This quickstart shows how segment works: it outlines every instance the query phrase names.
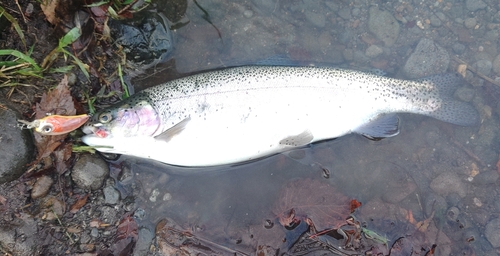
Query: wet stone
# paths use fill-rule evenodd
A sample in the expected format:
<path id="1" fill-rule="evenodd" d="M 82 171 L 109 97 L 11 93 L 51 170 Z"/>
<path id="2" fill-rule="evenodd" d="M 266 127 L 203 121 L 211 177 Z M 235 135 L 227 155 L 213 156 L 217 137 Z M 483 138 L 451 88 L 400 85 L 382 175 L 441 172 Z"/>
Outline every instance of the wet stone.
<path id="1" fill-rule="evenodd" d="M 371 46 L 367 48 L 365 52 L 366 56 L 367 56 L 371 58 L 375 57 L 383 53 L 383 49 L 379 47 L 376 45 L 371 45 Z"/>
<path id="2" fill-rule="evenodd" d="M 487 239 L 491 244 L 494 247 L 500 247 L 500 232 L 497 231 L 500 230 L 500 219 L 498 218 L 491 220 L 486 226 L 484 233 Z"/>
<path id="3" fill-rule="evenodd" d="M 324 15 L 320 13 L 315 13 L 317 12 L 307 10 L 304 14 L 305 14 L 307 20 L 316 27 L 321 28 L 325 27 L 326 23 L 326 19 Z"/>
<path id="4" fill-rule="evenodd" d="M 455 43 L 452 45 L 452 49 L 455 54 L 463 54 L 465 52 L 466 48 L 466 46 L 462 44 L 458 43 Z"/>
<path id="5" fill-rule="evenodd" d="M 500 55 L 497 55 L 495 59 L 492 64 L 493 71 L 498 75 L 500 75 Z"/>
<path id="6" fill-rule="evenodd" d="M 107 163 L 96 155 L 85 154 L 80 157 L 75 164 L 72 171 L 71 176 L 73 180 L 77 186 L 83 189 L 88 189 L 95 190 L 99 189 L 102 185 L 105 179 L 109 173 L 109 169 Z"/>
<path id="7" fill-rule="evenodd" d="M 120 194 L 119 193 L 115 188 L 111 186 L 108 186 L 103 189 L 103 191 L 105 200 L 105 204 L 109 204 L 114 205 L 118 203 L 120 198 Z"/>
<path id="8" fill-rule="evenodd" d="M 39 178 L 38 179 L 33 186 L 33 188 L 31 192 L 31 197 L 34 199 L 41 198 L 39 197 L 44 197 L 49 191 L 50 187 L 53 183 L 53 179 L 51 177 L 47 176 L 43 176 Z"/>
<path id="9" fill-rule="evenodd" d="M 466 28 L 471 29 L 475 27 L 477 23 L 477 22 L 475 18 L 467 18 L 466 20 L 465 18 L 464 24 Z"/>
<path id="10" fill-rule="evenodd" d="M 478 61 L 472 65 L 478 72 L 484 75 L 489 75 L 491 71 L 492 67 L 492 62 L 488 60 L 480 60 Z"/>
<path id="11" fill-rule="evenodd" d="M 500 176 L 496 170 L 491 170 L 493 171 L 486 171 L 482 172 L 475 176 L 472 182 L 473 184 L 478 185 L 495 184 L 499 177 Z"/>
<path id="12" fill-rule="evenodd" d="M 410 56 L 406 62 L 403 68 L 404 72 L 408 78 L 420 78 L 432 75 L 444 73 L 448 68 L 450 58 L 447 51 L 432 40 L 426 38 L 422 38 L 419 42 L 414 51 Z"/>
<path id="13" fill-rule="evenodd" d="M 22 130 L 17 127 L 17 120 L 21 118 L 20 114 L 16 111 L 9 107 L 7 103 L 0 99 L 0 111 L 0 130 L 2 131 L 0 135 L 0 141 L 1 145 L 0 150 L 0 184 L 2 184 L 16 179 L 22 175 L 25 169 L 27 164 L 31 162 L 34 154 L 34 147 L 32 138 L 30 132 L 27 130 Z"/>
<path id="14" fill-rule="evenodd" d="M 472 12 L 482 9 L 486 8 L 487 6 L 487 5 L 484 1 L 480 0 L 467 0 L 465 1 L 466 7 L 467 9 Z"/>
<path id="15" fill-rule="evenodd" d="M 434 179 L 430 185 L 431 189 L 436 193 L 440 195 L 445 196 L 451 193 L 456 193 L 462 198 L 466 196 L 467 190 L 466 186 L 460 178 L 454 173 L 447 172 L 441 174 Z"/>
<path id="16" fill-rule="evenodd" d="M 392 46 L 396 41 L 399 35 L 400 29 L 398 21 L 394 18 L 390 12 L 380 10 L 378 7 L 374 6 L 369 9 L 369 17 L 368 26 L 370 31 L 380 40 L 384 42 L 385 46 Z"/>
<path id="17" fill-rule="evenodd" d="M 467 102 L 471 102 L 475 95 L 475 90 L 472 88 L 464 86 L 459 88 L 455 91 L 455 97 L 456 97 L 461 100 Z"/>

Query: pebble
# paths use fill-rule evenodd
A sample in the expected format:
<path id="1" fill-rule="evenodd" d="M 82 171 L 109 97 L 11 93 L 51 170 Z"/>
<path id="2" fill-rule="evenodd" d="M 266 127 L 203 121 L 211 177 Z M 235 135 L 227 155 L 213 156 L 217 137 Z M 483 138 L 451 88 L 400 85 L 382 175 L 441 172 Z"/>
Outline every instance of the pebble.
<path id="1" fill-rule="evenodd" d="M 324 15 L 319 13 L 307 10 L 304 14 L 305 14 L 307 20 L 311 23 L 316 27 L 321 28 L 325 27 L 326 23 L 326 19 Z"/>
<path id="2" fill-rule="evenodd" d="M 494 72 L 498 75 L 500 75 L 500 55 L 497 55 L 492 64 L 492 68 Z"/>
<path id="3" fill-rule="evenodd" d="M 493 66 L 493 64 L 488 60 L 478 60 L 476 63 L 472 64 L 473 69 L 474 68 L 480 73 L 486 76 L 489 75 Z"/>
<path id="4" fill-rule="evenodd" d="M 383 53 L 383 49 L 379 47 L 376 45 L 372 45 L 368 47 L 365 52 L 366 56 L 370 57 L 371 58 L 378 56 Z"/>
<path id="5" fill-rule="evenodd" d="M 475 27 L 477 23 L 477 22 L 475 18 L 467 18 L 466 20 L 465 18 L 464 24 L 466 28 L 471 29 Z"/>
<path id="6" fill-rule="evenodd" d="M 433 41 L 426 38 L 420 40 L 415 49 L 406 62 L 403 68 L 403 70 L 407 77 L 415 79 L 437 74 L 445 73 L 448 68 L 450 60 L 448 52 L 443 48 Z"/>
<path id="7" fill-rule="evenodd" d="M 450 207 L 447 211 L 446 216 L 449 221 L 455 222 L 457 220 L 460 213 L 460 211 L 457 207 L 453 206 L 454 207 Z"/>
<path id="8" fill-rule="evenodd" d="M 77 186 L 83 189 L 88 189 L 95 190 L 99 189 L 102 185 L 105 179 L 109 175 L 109 170 L 108 166 L 106 162 L 96 155 L 84 154 L 77 160 L 74 166 L 72 171 L 71 176 L 73 180 Z"/>
<path id="9" fill-rule="evenodd" d="M 397 21 L 394 17 L 390 12 L 380 10 L 377 6 L 372 6 L 369 11 L 369 15 L 368 26 L 369 30 L 380 40 L 384 42 L 385 46 L 392 46 L 396 41 L 399 35 L 400 29 L 399 23 Z"/>
<path id="10" fill-rule="evenodd" d="M 466 48 L 466 46 L 460 43 L 456 42 L 452 45 L 452 49 L 455 54 L 463 54 L 465 52 Z"/>
<path id="11" fill-rule="evenodd" d="M 466 7 L 467 9 L 472 12 L 482 9 L 486 8 L 487 6 L 487 5 L 484 1 L 480 0 L 467 0 L 465 1 Z"/>
<path id="12" fill-rule="evenodd" d="M 430 18 L 430 24 L 435 27 L 440 27 L 442 25 L 442 21 L 435 15 L 432 15 Z"/>
<path id="13" fill-rule="evenodd" d="M 51 177 L 47 176 L 43 176 L 39 178 L 38 178 L 34 185 L 33 184 L 33 188 L 31 192 L 31 197 L 34 199 L 41 198 L 39 197 L 44 197 L 49 192 L 50 188 L 53 183 L 53 179 Z"/>
<path id="14" fill-rule="evenodd" d="M 22 175 L 26 169 L 26 165 L 32 161 L 34 154 L 34 149 L 33 140 L 29 130 L 22 130 L 17 127 L 17 120 L 22 118 L 20 114 L 8 105 L 7 100 L 0 99 L 0 104 L 6 108 L 0 108 L 0 130 L 2 131 L 0 135 L 0 141 L 1 145 L 0 150 L 0 184 L 2 184 L 16 179 Z"/>
<path id="15" fill-rule="evenodd" d="M 116 204 L 119 202 L 120 196 L 119 191 L 117 191 L 114 187 L 110 186 L 108 186 L 103 189 L 103 191 L 105 200 L 105 204 L 115 205 Z"/>
<path id="16" fill-rule="evenodd" d="M 496 170 L 492 170 L 490 171 L 486 171 L 482 172 L 475 176 L 472 182 L 472 184 L 478 185 L 495 184 L 499 177 L 500 176 Z"/>
<path id="17" fill-rule="evenodd" d="M 249 10 L 245 10 L 243 13 L 243 15 L 247 18 L 251 18 L 253 15 L 253 11 Z"/>
<path id="18" fill-rule="evenodd" d="M 457 193 L 461 198 L 465 197 L 467 193 L 466 186 L 460 178 L 454 173 L 446 172 L 441 174 L 434 179 L 432 181 L 430 185 L 431 189 L 436 193 L 440 195 L 445 196 L 451 193 Z"/>
<path id="19" fill-rule="evenodd" d="M 491 220 L 486 226 L 484 233 L 487 239 L 491 244 L 494 247 L 500 247 L 500 232 L 497 231 L 500 230 L 500 218 L 496 218 L 496 219 Z"/>
<path id="20" fill-rule="evenodd" d="M 472 88 L 465 86 L 463 87 L 461 87 L 456 90 L 454 96 L 463 101 L 467 102 L 471 102 L 475 96 L 475 90 Z"/>

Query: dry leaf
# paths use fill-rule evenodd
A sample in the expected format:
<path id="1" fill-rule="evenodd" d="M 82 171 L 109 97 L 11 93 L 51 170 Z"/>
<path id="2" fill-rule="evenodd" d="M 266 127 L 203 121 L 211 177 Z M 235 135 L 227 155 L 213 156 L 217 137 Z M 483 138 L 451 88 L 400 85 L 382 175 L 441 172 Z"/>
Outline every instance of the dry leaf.
<path id="1" fill-rule="evenodd" d="M 138 238 L 138 226 L 134 218 L 130 214 L 126 214 L 121 220 L 116 233 L 115 242 L 111 248 L 114 255 L 131 255 L 136 242 Z"/>
<path id="2" fill-rule="evenodd" d="M 80 198 L 71 206 L 70 211 L 70 212 L 74 214 L 75 213 L 79 211 L 86 203 L 88 198 L 88 194 L 86 194 L 86 195 Z"/>
<path id="3" fill-rule="evenodd" d="M 277 208 L 275 212 L 283 220 L 295 219 L 295 216 L 304 216 L 310 218 L 314 223 L 318 230 L 330 228 L 337 228 L 344 224 L 346 218 L 350 213 L 350 200 L 327 183 L 321 181 L 308 179 L 300 179 L 288 183 L 282 190 Z"/>
<path id="4" fill-rule="evenodd" d="M 67 115 L 75 115 L 76 111 L 73 100 L 68 87 L 68 80 L 66 76 L 64 77 L 56 88 L 43 95 L 41 101 L 36 106 L 35 118 L 40 119 L 44 117 L 48 114 Z M 44 136 L 38 133 L 34 133 L 35 143 L 38 153 L 36 161 L 37 162 L 46 157 L 47 157 L 62 144 L 63 140 L 66 138 L 66 134 L 50 136 Z M 66 161 L 61 159 L 56 159 L 56 162 L 61 162 Z M 62 153 L 61 156 L 64 159 L 67 153 Z M 63 150 L 68 150 L 68 147 L 64 147 Z"/>
<path id="5" fill-rule="evenodd" d="M 47 1 L 42 1 L 41 8 L 48 21 L 53 25 L 57 25 L 58 21 L 58 20 L 56 17 L 55 10 L 58 5 L 59 0 L 45 0 Z"/>

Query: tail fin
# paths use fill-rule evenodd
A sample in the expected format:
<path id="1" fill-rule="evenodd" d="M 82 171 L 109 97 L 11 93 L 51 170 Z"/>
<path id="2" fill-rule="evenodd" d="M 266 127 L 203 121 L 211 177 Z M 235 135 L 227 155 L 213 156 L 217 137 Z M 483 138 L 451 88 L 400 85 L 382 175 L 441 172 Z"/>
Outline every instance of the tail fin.
<path id="1" fill-rule="evenodd" d="M 440 108 L 429 114 L 428 115 L 437 119 L 450 123 L 463 126 L 474 126 L 479 124 L 480 120 L 478 112 L 471 104 L 453 99 L 453 94 L 457 87 L 463 80 L 459 74 L 451 73 L 438 75 L 418 80 L 421 82 L 433 84 L 438 91 L 439 96 L 442 101 Z"/>

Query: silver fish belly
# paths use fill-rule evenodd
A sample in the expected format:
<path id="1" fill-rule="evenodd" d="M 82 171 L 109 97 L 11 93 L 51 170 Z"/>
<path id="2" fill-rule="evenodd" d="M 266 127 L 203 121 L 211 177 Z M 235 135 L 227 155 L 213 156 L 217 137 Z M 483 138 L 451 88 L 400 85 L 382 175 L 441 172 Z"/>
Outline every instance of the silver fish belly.
<path id="1" fill-rule="evenodd" d="M 103 152 L 124 154 L 153 159 L 169 164 L 184 166 L 210 166 L 243 162 L 304 146 L 317 141 L 335 138 L 353 132 L 374 138 L 390 137 L 398 133 L 399 119 L 393 114 L 402 112 L 426 115 L 457 125 L 476 125 L 479 121 L 478 112 L 469 104 L 454 100 L 451 96 L 461 79 L 457 74 L 445 74 L 414 81 L 394 79 L 356 71 L 332 68 L 302 67 L 245 66 L 203 73 L 168 82 L 142 91 L 128 99 L 96 114 L 83 129 L 86 134 L 82 141 L 91 146 L 104 146 L 96 148 Z"/>

